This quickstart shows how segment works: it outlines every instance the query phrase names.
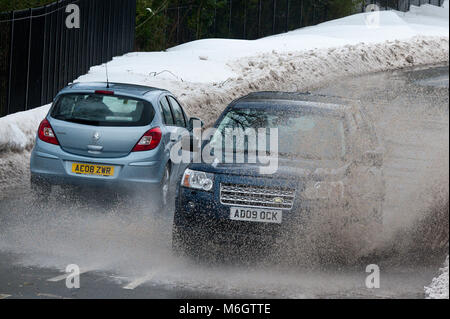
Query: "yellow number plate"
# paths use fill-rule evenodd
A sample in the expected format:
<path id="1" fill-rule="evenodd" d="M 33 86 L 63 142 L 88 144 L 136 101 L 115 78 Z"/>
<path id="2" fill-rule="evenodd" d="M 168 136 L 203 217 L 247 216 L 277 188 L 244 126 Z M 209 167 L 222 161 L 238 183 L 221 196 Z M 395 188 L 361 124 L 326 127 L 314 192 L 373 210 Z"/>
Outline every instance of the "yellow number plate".
<path id="1" fill-rule="evenodd" d="M 103 176 L 113 176 L 114 174 L 114 167 L 112 166 L 95 165 L 87 164 L 73 163 L 72 166 L 72 172 L 76 174 L 92 175 Z"/>

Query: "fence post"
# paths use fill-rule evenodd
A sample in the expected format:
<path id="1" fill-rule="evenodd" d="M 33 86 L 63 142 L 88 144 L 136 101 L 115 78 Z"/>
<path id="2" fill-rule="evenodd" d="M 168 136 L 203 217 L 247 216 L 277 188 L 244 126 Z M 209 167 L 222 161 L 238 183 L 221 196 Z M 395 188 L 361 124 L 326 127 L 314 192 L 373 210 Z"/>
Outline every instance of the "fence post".
<path id="1" fill-rule="evenodd" d="M 176 30 L 177 34 L 177 43 L 178 45 L 180 41 L 179 38 L 179 32 L 180 24 L 179 26 L 180 22 L 180 8 L 178 5 L 177 10 L 177 32 Z"/>
<path id="2" fill-rule="evenodd" d="M 107 57 L 107 49 L 105 36 L 106 34 L 105 30 L 106 28 L 106 0 L 102 0 L 97 2 L 101 3 L 101 4 L 99 17 L 102 17 L 100 24 L 101 28 L 101 33 L 102 37 L 100 51 L 101 52 L 99 64 L 103 64 Z"/>
<path id="3" fill-rule="evenodd" d="M 132 13 L 130 18 L 131 22 L 130 37 L 130 50 L 131 52 L 134 48 L 134 46 L 135 40 L 134 42 L 135 30 L 135 21 L 136 23 L 135 16 L 137 3 L 136 0 L 132 0 L 131 3 L 131 13 Z M 128 4 L 131 1 L 127 1 Z"/>
<path id="4" fill-rule="evenodd" d="M 60 47 L 59 55 L 60 53 L 59 64 L 59 79 L 57 85 L 57 91 L 59 91 L 64 85 L 64 76 L 66 71 L 66 67 L 64 64 L 65 60 L 64 59 L 64 55 L 66 51 L 64 46 L 63 45 L 65 38 L 65 33 L 67 29 L 65 25 L 65 7 L 66 5 L 63 0 L 61 3 L 61 8 L 60 12 L 61 18 L 59 27 L 60 27 Z"/>
<path id="5" fill-rule="evenodd" d="M 80 28 L 78 29 L 72 29 L 73 32 L 74 30 L 77 46 L 73 48 L 77 55 L 76 70 L 76 75 L 71 78 L 66 82 L 72 82 L 75 78 L 82 74 L 83 74 L 83 68 L 82 61 L 84 46 L 82 30 L 83 30 L 82 24 L 83 22 L 82 15 L 82 11 L 83 13 L 84 9 L 82 5 L 82 0 L 79 1 L 80 13 Z M 66 86 L 69 83 L 65 83 Z"/>
<path id="6" fill-rule="evenodd" d="M 243 34 L 243 38 L 246 39 L 247 39 L 246 32 L 247 14 L 247 0 L 244 0 L 244 17 Z"/>
<path id="7" fill-rule="evenodd" d="M 303 0 L 300 0 L 300 25 L 298 26 L 302 27 L 303 23 L 303 10 L 304 12 Z"/>
<path id="8" fill-rule="evenodd" d="M 314 3 L 312 4 L 313 10 L 312 23 L 313 21 L 312 25 L 315 25 L 316 23 L 316 6 Z"/>
<path id="9" fill-rule="evenodd" d="M 55 33 L 54 31 L 55 37 L 54 56 L 54 60 L 52 61 L 54 66 L 53 75 L 52 73 L 53 78 L 53 82 L 52 84 L 53 88 L 52 93 L 51 95 L 55 95 L 58 89 L 58 85 L 59 61 L 59 40 L 60 36 L 59 25 L 61 22 L 59 17 L 60 15 L 61 9 L 60 2 L 57 2 L 56 8 L 55 17 Z"/>
<path id="10" fill-rule="evenodd" d="M 87 17 L 89 17 L 90 7 L 90 1 L 83 1 L 82 3 L 84 4 L 81 16 L 82 21 L 81 25 L 82 29 L 81 31 L 83 35 L 83 40 L 82 41 L 83 45 L 83 49 L 82 62 L 83 73 L 86 73 L 89 69 L 87 61 L 88 55 L 89 44 L 88 39 L 88 21 Z M 123 46 L 123 36 L 122 38 L 121 36 L 120 43 L 121 41 L 121 46 Z M 121 35 L 122 36 L 122 32 Z"/>
<path id="11" fill-rule="evenodd" d="M 163 45 L 163 49 L 164 51 L 167 47 L 167 23 L 168 25 L 167 20 L 168 22 L 167 15 L 167 6 L 164 10 L 164 36 Z"/>
<path id="12" fill-rule="evenodd" d="M 41 96 L 41 100 L 40 102 L 42 105 L 46 103 L 46 91 L 45 93 L 47 86 L 47 79 L 46 70 L 45 72 L 46 67 L 47 37 L 47 11 L 48 7 L 46 4 L 44 11 L 44 30 L 43 34 L 44 38 L 43 40 L 44 46 L 43 45 L 42 65 L 42 69 L 41 71 L 42 75 Z"/>
<path id="13" fill-rule="evenodd" d="M 229 0 L 229 23 L 228 30 L 229 28 L 228 32 L 228 34 L 229 32 L 228 37 L 231 38 L 231 34 L 232 12 L 232 0 Z"/>
<path id="14" fill-rule="evenodd" d="M 27 72 L 26 85 L 25 104 L 25 110 L 29 109 L 28 108 L 29 91 L 30 71 L 30 58 L 31 50 L 32 30 L 32 23 L 33 19 L 32 18 L 33 12 L 31 8 L 29 10 L 29 29 L 28 46 L 27 65 Z"/>
<path id="15" fill-rule="evenodd" d="M 258 38 L 262 37 L 261 36 L 261 22 L 262 6 L 262 0 L 259 0 L 258 3 Z"/>
<path id="16" fill-rule="evenodd" d="M 15 12 L 14 9 L 11 13 L 11 24 L 10 39 L 9 66 L 8 87 L 8 92 L 7 105 L 6 110 L 7 114 L 10 114 L 11 94 L 11 86 L 12 86 L 11 82 L 12 76 L 12 71 L 13 51 L 14 30 L 15 16 Z"/>
<path id="17" fill-rule="evenodd" d="M 276 0 L 273 0 L 273 13 L 272 30 L 272 34 L 275 34 L 276 22 Z"/>
<path id="18" fill-rule="evenodd" d="M 214 23 L 213 21 L 214 25 L 214 37 L 217 37 L 217 24 L 216 26 L 217 22 L 217 0 L 215 0 L 214 3 Z"/>
<path id="19" fill-rule="evenodd" d="M 71 56 L 69 55 L 76 53 L 77 48 L 80 44 L 77 37 L 74 33 L 76 29 L 68 29 L 66 25 L 63 29 L 64 30 L 63 35 L 63 44 L 64 42 L 63 50 L 64 54 L 63 55 L 63 63 L 64 67 L 63 80 L 60 87 L 63 87 L 67 85 L 76 73 L 78 66 L 78 54 Z M 67 16 L 65 15 L 63 15 L 64 22 Z"/>
<path id="20" fill-rule="evenodd" d="M 286 6 L 286 30 L 284 31 L 288 32 L 289 30 L 289 20 L 290 4 L 290 0 L 285 0 L 287 1 Z"/>
<path id="21" fill-rule="evenodd" d="M 112 4 L 111 0 L 108 0 L 107 3 L 108 6 L 106 11 L 107 17 L 108 15 L 107 21 L 108 27 L 107 25 L 106 34 L 106 40 L 107 44 L 106 55 L 106 60 L 102 62 L 106 62 L 109 61 L 112 57 L 112 47 L 110 42 L 111 30 L 111 26 Z"/>

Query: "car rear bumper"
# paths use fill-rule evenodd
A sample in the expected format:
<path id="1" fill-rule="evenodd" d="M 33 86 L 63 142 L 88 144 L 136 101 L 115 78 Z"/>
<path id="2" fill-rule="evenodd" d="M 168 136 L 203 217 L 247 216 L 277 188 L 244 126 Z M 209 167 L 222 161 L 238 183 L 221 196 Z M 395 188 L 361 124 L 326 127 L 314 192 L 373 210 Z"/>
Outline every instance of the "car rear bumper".
<path id="1" fill-rule="evenodd" d="M 30 167 L 32 179 L 36 181 L 46 182 L 52 185 L 69 185 L 134 188 L 139 188 L 159 185 L 163 175 L 164 169 L 164 159 L 160 152 L 144 152 L 130 153 L 128 156 L 120 158 L 94 158 L 75 155 L 64 151 L 60 146 L 48 144 L 37 140 L 36 145 L 31 154 Z M 83 175 L 72 173 L 72 163 L 78 163 L 110 166 L 114 167 L 114 176 L 105 176 Z"/>

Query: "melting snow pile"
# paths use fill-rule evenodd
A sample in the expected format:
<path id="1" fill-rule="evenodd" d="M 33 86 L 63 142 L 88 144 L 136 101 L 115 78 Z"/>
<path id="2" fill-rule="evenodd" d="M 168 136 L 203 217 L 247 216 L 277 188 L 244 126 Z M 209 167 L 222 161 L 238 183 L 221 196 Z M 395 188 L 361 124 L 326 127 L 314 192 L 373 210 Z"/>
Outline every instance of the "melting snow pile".
<path id="1" fill-rule="evenodd" d="M 16 113 L 0 118 L 0 155 L 2 151 L 20 151 L 29 148 L 33 145 L 36 132 L 40 122 L 46 115 L 50 106 L 49 104 L 29 111 Z"/>
<path id="2" fill-rule="evenodd" d="M 211 122 L 231 100 L 252 91 L 263 90 L 304 90 L 341 77 L 431 63 L 448 62 L 448 0 L 446 0 L 443 8 L 427 5 L 416 7 L 406 13 L 391 11 L 357 14 L 321 24 L 257 40 L 208 39 L 190 42 L 170 49 L 164 52 L 131 53 L 114 59 L 108 65 L 111 81 L 140 84 L 165 88 L 173 91 L 185 105 L 190 115 L 203 115 L 205 122 Z M 38 125 L 45 115 L 49 106 L 0 118 L 0 152 L 29 150 L 32 146 Z M 79 78 L 79 82 L 105 80 L 105 65 L 92 67 L 89 73 Z"/>
<path id="3" fill-rule="evenodd" d="M 432 282 L 429 287 L 425 287 L 425 292 L 428 299 L 449 299 L 449 258 L 448 255 L 444 267 L 440 270 L 441 274 L 438 277 L 434 278 Z"/>

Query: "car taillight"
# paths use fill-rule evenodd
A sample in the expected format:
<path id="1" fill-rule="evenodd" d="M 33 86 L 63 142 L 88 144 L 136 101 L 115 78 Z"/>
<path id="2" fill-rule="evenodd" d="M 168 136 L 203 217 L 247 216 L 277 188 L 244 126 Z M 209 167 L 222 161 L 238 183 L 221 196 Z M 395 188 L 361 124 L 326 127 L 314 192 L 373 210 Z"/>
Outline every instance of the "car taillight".
<path id="1" fill-rule="evenodd" d="M 46 118 L 40 124 L 38 131 L 38 135 L 39 139 L 47 143 L 53 144 L 55 145 L 59 145 L 59 143 L 49 122 Z"/>
<path id="2" fill-rule="evenodd" d="M 161 140 L 162 136 L 162 132 L 160 128 L 156 127 L 146 132 L 139 141 L 133 149 L 132 151 L 134 152 L 143 151 L 147 151 L 155 149 L 159 144 Z"/>

